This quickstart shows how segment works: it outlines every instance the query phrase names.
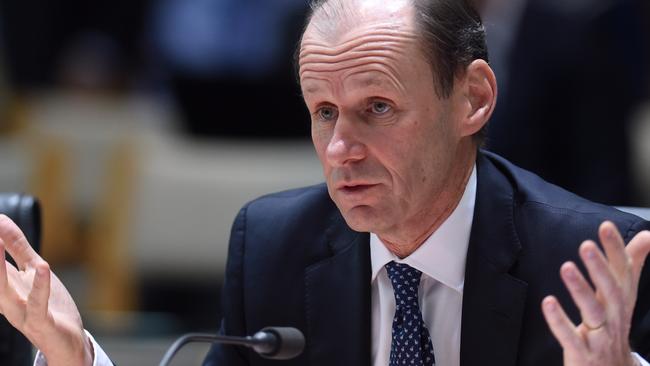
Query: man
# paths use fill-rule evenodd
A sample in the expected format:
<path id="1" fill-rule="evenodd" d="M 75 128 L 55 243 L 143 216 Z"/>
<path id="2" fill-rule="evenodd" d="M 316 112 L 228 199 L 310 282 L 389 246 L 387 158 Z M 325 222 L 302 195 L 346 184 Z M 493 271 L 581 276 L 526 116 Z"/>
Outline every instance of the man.
<path id="1" fill-rule="evenodd" d="M 263 197 L 243 207 L 233 225 L 225 288 L 223 333 L 245 335 L 268 325 L 296 326 L 306 334 L 307 348 L 299 358 L 282 363 L 265 360 L 240 348 L 215 346 L 207 356 L 205 365 L 388 365 L 408 364 L 431 365 L 635 365 L 650 354 L 649 277 L 640 273 L 650 245 L 650 222 L 583 200 L 495 156 L 479 151 L 480 135 L 494 107 L 497 83 L 488 64 L 481 21 L 467 3 L 457 0 L 420 1 L 332 0 L 317 5 L 302 38 L 299 56 L 300 83 L 312 120 L 312 136 L 328 184 Z M 0 267 L 0 307 L 7 318 L 29 337 L 52 365 L 89 365 L 94 357 L 106 357 L 84 332 L 72 300 L 41 258 L 31 251 L 16 227 L 5 218 L 0 221 L 0 237 L 24 271 Z M 593 289 L 577 267 L 578 254 L 588 273 Z M 597 236 L 604 249 L 604 255 L 592 241 L 579 242 Z"/>

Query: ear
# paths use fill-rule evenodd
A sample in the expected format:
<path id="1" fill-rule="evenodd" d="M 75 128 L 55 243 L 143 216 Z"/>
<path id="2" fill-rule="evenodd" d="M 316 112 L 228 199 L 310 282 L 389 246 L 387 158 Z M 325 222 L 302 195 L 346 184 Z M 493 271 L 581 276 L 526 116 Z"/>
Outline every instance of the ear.
<path id="1" fill-rule="evenodd" d="M 462 120 L 460 128 L 461 136 L 469 136 L 474 134 L 480 130 L 488 121 L 496 105 L 497 91 L 496 77 L 487 62 L 481 59 L 475 60 L 467 67 L 460 83 L 463 102 Z"/>

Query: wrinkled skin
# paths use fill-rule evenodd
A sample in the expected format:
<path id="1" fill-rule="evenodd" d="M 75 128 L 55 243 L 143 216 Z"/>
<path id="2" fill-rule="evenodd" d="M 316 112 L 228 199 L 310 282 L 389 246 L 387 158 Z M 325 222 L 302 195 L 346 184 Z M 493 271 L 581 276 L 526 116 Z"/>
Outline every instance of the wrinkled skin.
<path id="1" fill-rule="evenodd" d="M 344 32 L 336 31 L 334 35 L 324 33 L 318 24 L 308 27 L 303 38 L 300 55 L 300 81 L 306 104 L 312 117 L 312 139 L 323 168 L 330 195 L 348 223 L 354 230 L 375 232 L 402 257 L 408 255 L 450 215 L 459 200 L 472 169 L 477 148 L 471 136 L 486 122 L 492 110 L 496 93 L 494 75 L 484 61 L 478 60 L 470 66 L 449 98 L 439 98 L 434 87 L 432 69 L 420 49 L 414 28 L 410 6 L 374 9 L 371 2 L 365 8 L 360 4 L 359 16 L 368 20 Z"/>
<path id="2" fill-rule="evenodd" d="M 0 267 L 0 311 L 12 325 L 27 337 L 46 357 L 49 366 L 84 365 L 91 365 L 93 360 L 92 347 L 84 331 L 80 315 L 74 302 L 67 290 L 55 275 L 51 272 L 48 264 L 34 251 L 21 231 L 6 215 L 0 215 Z M 12 257 L 18 265 L 18 269 L 5 260 L 5 249 Z"/>
<path id="3" fill-rule="evenodd" d="M 573 262 L 567 262 L 560 268 L 560 275 L 581 313 L 582 322 L 576 326 L 568 317 L 555 297 L 549 296 L 542 301 L 542 311 L 551 330 L 562 346 L 565 365 L 585 366 L 608 365 L 638 365 L 637 360 L 631 356 L 629 337 L 631 322 L 637 295 L 639 278 L 645 259 L 650 251 L 650 231 L 639 232 L 626 247 L 622 238 L 615 226 L 610 222 L 604 222 L 599 229 L 599 237 L 606 253 L 601 252 L 593 241 L 584 241 L 579 250 L 579 254 L 587 269 L 590 278 L 595 286 L 594 290 Z"/>

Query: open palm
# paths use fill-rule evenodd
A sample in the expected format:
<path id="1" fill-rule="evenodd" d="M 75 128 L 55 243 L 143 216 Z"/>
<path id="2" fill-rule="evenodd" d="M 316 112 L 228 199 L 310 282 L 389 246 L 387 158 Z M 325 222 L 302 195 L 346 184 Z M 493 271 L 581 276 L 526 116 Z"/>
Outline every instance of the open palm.
<path id="1" fill-rule="evenodd" d="M 67 365 L 92 365 L 92 348 L 84 331 L 80 315 L 74 302 L 68 291 L 50 269 L 48 264 L 34 251 L 21 231 L 7 216 L 0 215 L 0 311 L 12 325 L 27 337 L 46 357 L 50 366 Z M 5 249 L 15 261 L 18 269 L 5 260 Z"/>

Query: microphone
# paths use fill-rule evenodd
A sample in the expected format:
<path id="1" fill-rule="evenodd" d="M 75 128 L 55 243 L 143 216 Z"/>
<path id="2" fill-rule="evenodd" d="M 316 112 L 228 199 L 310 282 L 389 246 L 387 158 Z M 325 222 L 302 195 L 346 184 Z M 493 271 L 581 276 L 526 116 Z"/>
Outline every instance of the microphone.
<path id="1" fill-rule="evenodd" d="M 192 342 L 220 343 L 250 347 L 261 356 L 268 359 L 285 360 L 294 358 L 301 354 L 304 349 L 305 343 L 305 338 L 301 331 L 295 328 L 289 327 L 266 327 L 256 333 L 252 336 L 238 337 L 209 334 L 199 333 L 190 333 L 182 336 L 175 341 L 165 354 L 159 365 L 160 366 L 167 366 L 178 351 L 185 345 Z"/>

